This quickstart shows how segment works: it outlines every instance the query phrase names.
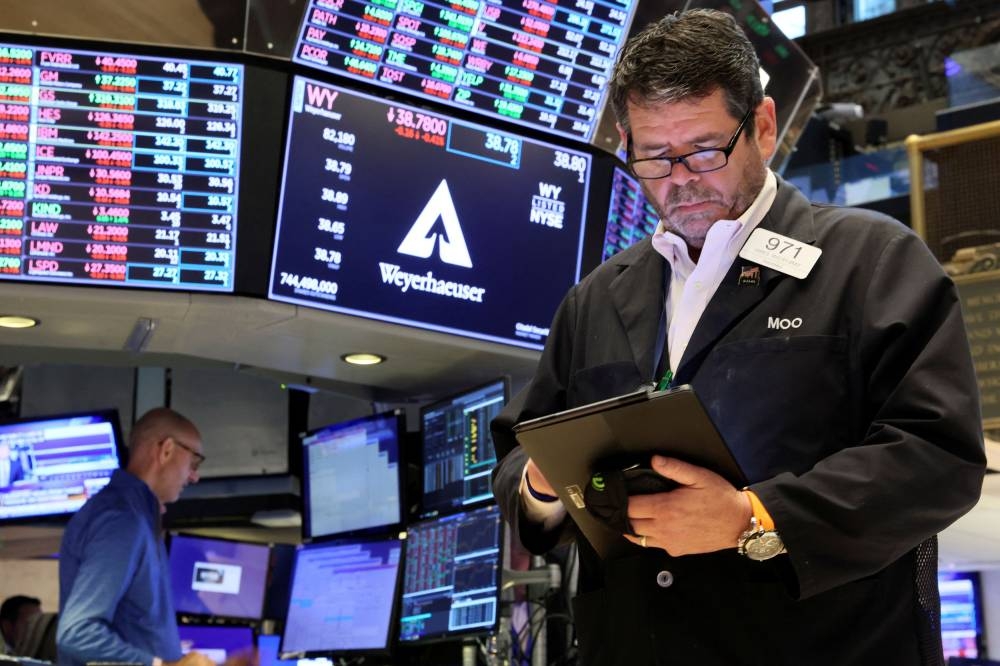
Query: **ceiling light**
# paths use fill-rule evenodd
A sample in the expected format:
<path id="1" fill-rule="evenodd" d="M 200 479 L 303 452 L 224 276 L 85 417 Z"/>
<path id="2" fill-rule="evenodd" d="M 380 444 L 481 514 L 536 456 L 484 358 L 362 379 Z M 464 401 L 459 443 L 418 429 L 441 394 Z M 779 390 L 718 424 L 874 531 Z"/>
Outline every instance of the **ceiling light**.
<path id="1" fill-rule="evenodd" d="M 379 364 L 385 361 L 386 357 L 378 354 L 370 353 L 351 353 L 340 356 L 344 362 L 354 365 L 374 365 Z"/>
<path id="2" fill-rule="evenodd" d="M 143 317 L 138 317 L 128 337 L 123 345 L 123 350 L 129 351 L 133 353 L 139 353 L 145 350 L 150 343 L 154 331 L 157 325 L 157 320 Z"/>
<path id="3" fill-rule="evenodd" d="M 20 329 L 21 328 L 29 328 L 39 325 L 39 320 L 31 317 L 16 315 L 0 315 L 0 327 Z"/>

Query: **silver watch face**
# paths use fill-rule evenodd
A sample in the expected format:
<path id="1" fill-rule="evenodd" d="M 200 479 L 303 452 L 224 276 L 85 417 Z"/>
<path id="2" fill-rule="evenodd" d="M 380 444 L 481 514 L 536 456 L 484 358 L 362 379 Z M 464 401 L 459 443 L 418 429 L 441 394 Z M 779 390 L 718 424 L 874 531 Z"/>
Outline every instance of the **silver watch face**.
<path id="1" fill-rule="evenodd" d="M 777 532 L 773 531 L 763 531 L 750 536 L 744 545 L 744 549 L 748 558 L 755 560 L 766 560 L 785 552 L 784 544 Z"/>

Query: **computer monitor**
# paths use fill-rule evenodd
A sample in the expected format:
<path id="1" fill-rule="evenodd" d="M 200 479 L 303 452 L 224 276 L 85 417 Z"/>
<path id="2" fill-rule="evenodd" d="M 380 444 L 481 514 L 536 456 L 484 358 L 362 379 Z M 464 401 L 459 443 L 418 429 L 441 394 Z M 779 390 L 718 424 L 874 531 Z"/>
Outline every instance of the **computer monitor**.
<path id="1" fill-rule="evenodd" d="M 2 98 L 0 120 L 0 279 L 113 286 L 233 292 L 240 176 L 240 144 L 243 128 L 246 67 L 239 63 L 188 57 L 173 51 L 99 45 L 85 50 L 60 39 L 6 36 L 0 46 Z"/>
<path id="2" fill-rule="evenodd" d="M 660 218 L 656 211 L 646 198 L 638 180 L 624 168 L 616 165 L 612 170 L 612 187 L 601 259 L 602 262 L 621 251 L 654 234 Z"/>
<path id="3" fill-rule="evenodd" d="M 357 538 L 301 545 L 296 554 L 291 594 L 280 651 L 281 658 L 351 655 L 375 655 L 388 653 L 391 646 L 399 585 L 402 544 L 398 538 L 380 538 Z"/>
<path id="4" fill-rule="evenodd" d="M 978 658 L 984 656 L 983 613 L 979 573 L 975 572 L 944 571 L 938 573 L 938 582 L 941 610 L 941 631 L 944 657 Z"/>
<path id="5" fill-rule="evenodd" d="M 281 636 L 277 634 L 262 634 L 257 637 L 257 643 L 259 666 L 297 666 L 299 660 L 282 660 L 279 655 Z"/>
<path id="6" fill-rule="evenodd" d="M 231 626 L 196 624 L 180 624 L 178 628 L 181 641 L 182 653 L 186 654 L 192 651 L 200 652 L 217 664 L 224 664 L 228 658 L 240 653 L 250 653 L 255 646 L 253 629 L 248 626 Z"/>
<path id="7" fill-rule="evenodd" d="M 320 81 L 294 77 L 284 168 L 268 298 L 350 315 L 530 349 L 543 349 L 552 317 L 568 289 L 579 280 L 581 248 L 593 160 L 589 152 L 466 121 L 457 116 L 377 98 Z"/>
<path id="8" fill-rule="evenodd" d="M 24 418 L 0 425 L 0 521 L 29 520 L 72 514 L 110 481 L 111 476 L 124 460 L 125 450 L 120 431 L 117 410 L 105 410 L 78 414 Z"/>
<path id="9" fill-rule="evenodd" d="M 261 620 L 268 574 L 270 551 L 269 545 L 182 534 L 174 534 L 170 540 L 169 561 L 174 606 L 177 613 L 250 620 Z"/>
<path id="10" fill-rule="evenodd" d="M 402 596 L 399 640 L 404 643 L 449 639 L 473 633 L 487 633 L 495 628 L 499 601 L 499 585 L 502 568 L 501 517 L 498 508 L 494 505 L 416 523 L 408 529 L 405 552 L 405 570 Z"/>
<path id="11" fill-rule="evenodd" d="M 491 473 L 497 459 L 490 429 L 490 421 L 498 414 L 509 399 L 509 387 L 507 378 L 500 378 L 433 403 L 421 409 L 423 489 L 420 516 L 427 517 L 472 507 L 492 500 Z"/>
<path id="12" fill-rule="evenodd" d="M 400 463 L 400 443 L 405 430 L 405 416 L 401 409 L 335 424 L 311 431 L 302 436 L 304 495 L 303 537 L 308 539 L 384 528 L 402 523 L 402 467 Z"/>
<path id="13" fill-rule="evenodd" d="M 606 101 L 608 81 L 615 56 L 627 36 L 636 0 L 578 0 L 572 3 L 541 2 L 537 0 L 457 0 L 446 4 L 411 1 L 360 2 L 356 0 L 309 0 L 293 56 L 294 62 L 390 89 L 388 97 L 399 91 L 438 103 L 490 116 L 491 121 L 512 122 L 576 140 L 590 141 Z"/>

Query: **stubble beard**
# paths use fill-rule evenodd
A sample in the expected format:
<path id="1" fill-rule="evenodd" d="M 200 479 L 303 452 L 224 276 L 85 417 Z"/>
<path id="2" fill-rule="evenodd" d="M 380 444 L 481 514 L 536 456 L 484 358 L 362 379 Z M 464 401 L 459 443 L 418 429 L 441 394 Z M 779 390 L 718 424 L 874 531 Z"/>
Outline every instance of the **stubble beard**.
<path id="1" fill-rule="evenodd" d="M 652 205 L 666 229 L 682 237 L 690 247 L 702 248 L 710 228 L 720 219 L 736 219 L 746 211 L 762 189 L 766 176 L 766 170 L 762 162 L 754 160 L 745 167 L 744 175 L 732 197 L 727 197 L 721 193 L 696 181 L 681 187 L 671 188 L 662 202 L 655 201 L 646 191 L 646 198 Z M 686 214 L 676 211 L 677 206 L 711 202 L 713 209 Z M 720 215 L 719 210 L 725 211 Z"/>

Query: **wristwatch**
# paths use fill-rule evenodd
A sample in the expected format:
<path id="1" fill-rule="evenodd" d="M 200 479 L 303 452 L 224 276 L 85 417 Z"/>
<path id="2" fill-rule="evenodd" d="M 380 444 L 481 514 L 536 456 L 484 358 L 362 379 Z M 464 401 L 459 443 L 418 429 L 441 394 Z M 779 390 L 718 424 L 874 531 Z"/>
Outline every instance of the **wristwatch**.
<path id="1" fill-rule="evenodd" d="M 738 549 L 739 554 L 756 561 L 764 561 L 786 552 L 784 544 L 778 533 L 773 530 L 766 530 L 758 524 L 757 517 L 752 517 L 750 521 L 750 528 L 742 533 L 739 538 Z"/>

